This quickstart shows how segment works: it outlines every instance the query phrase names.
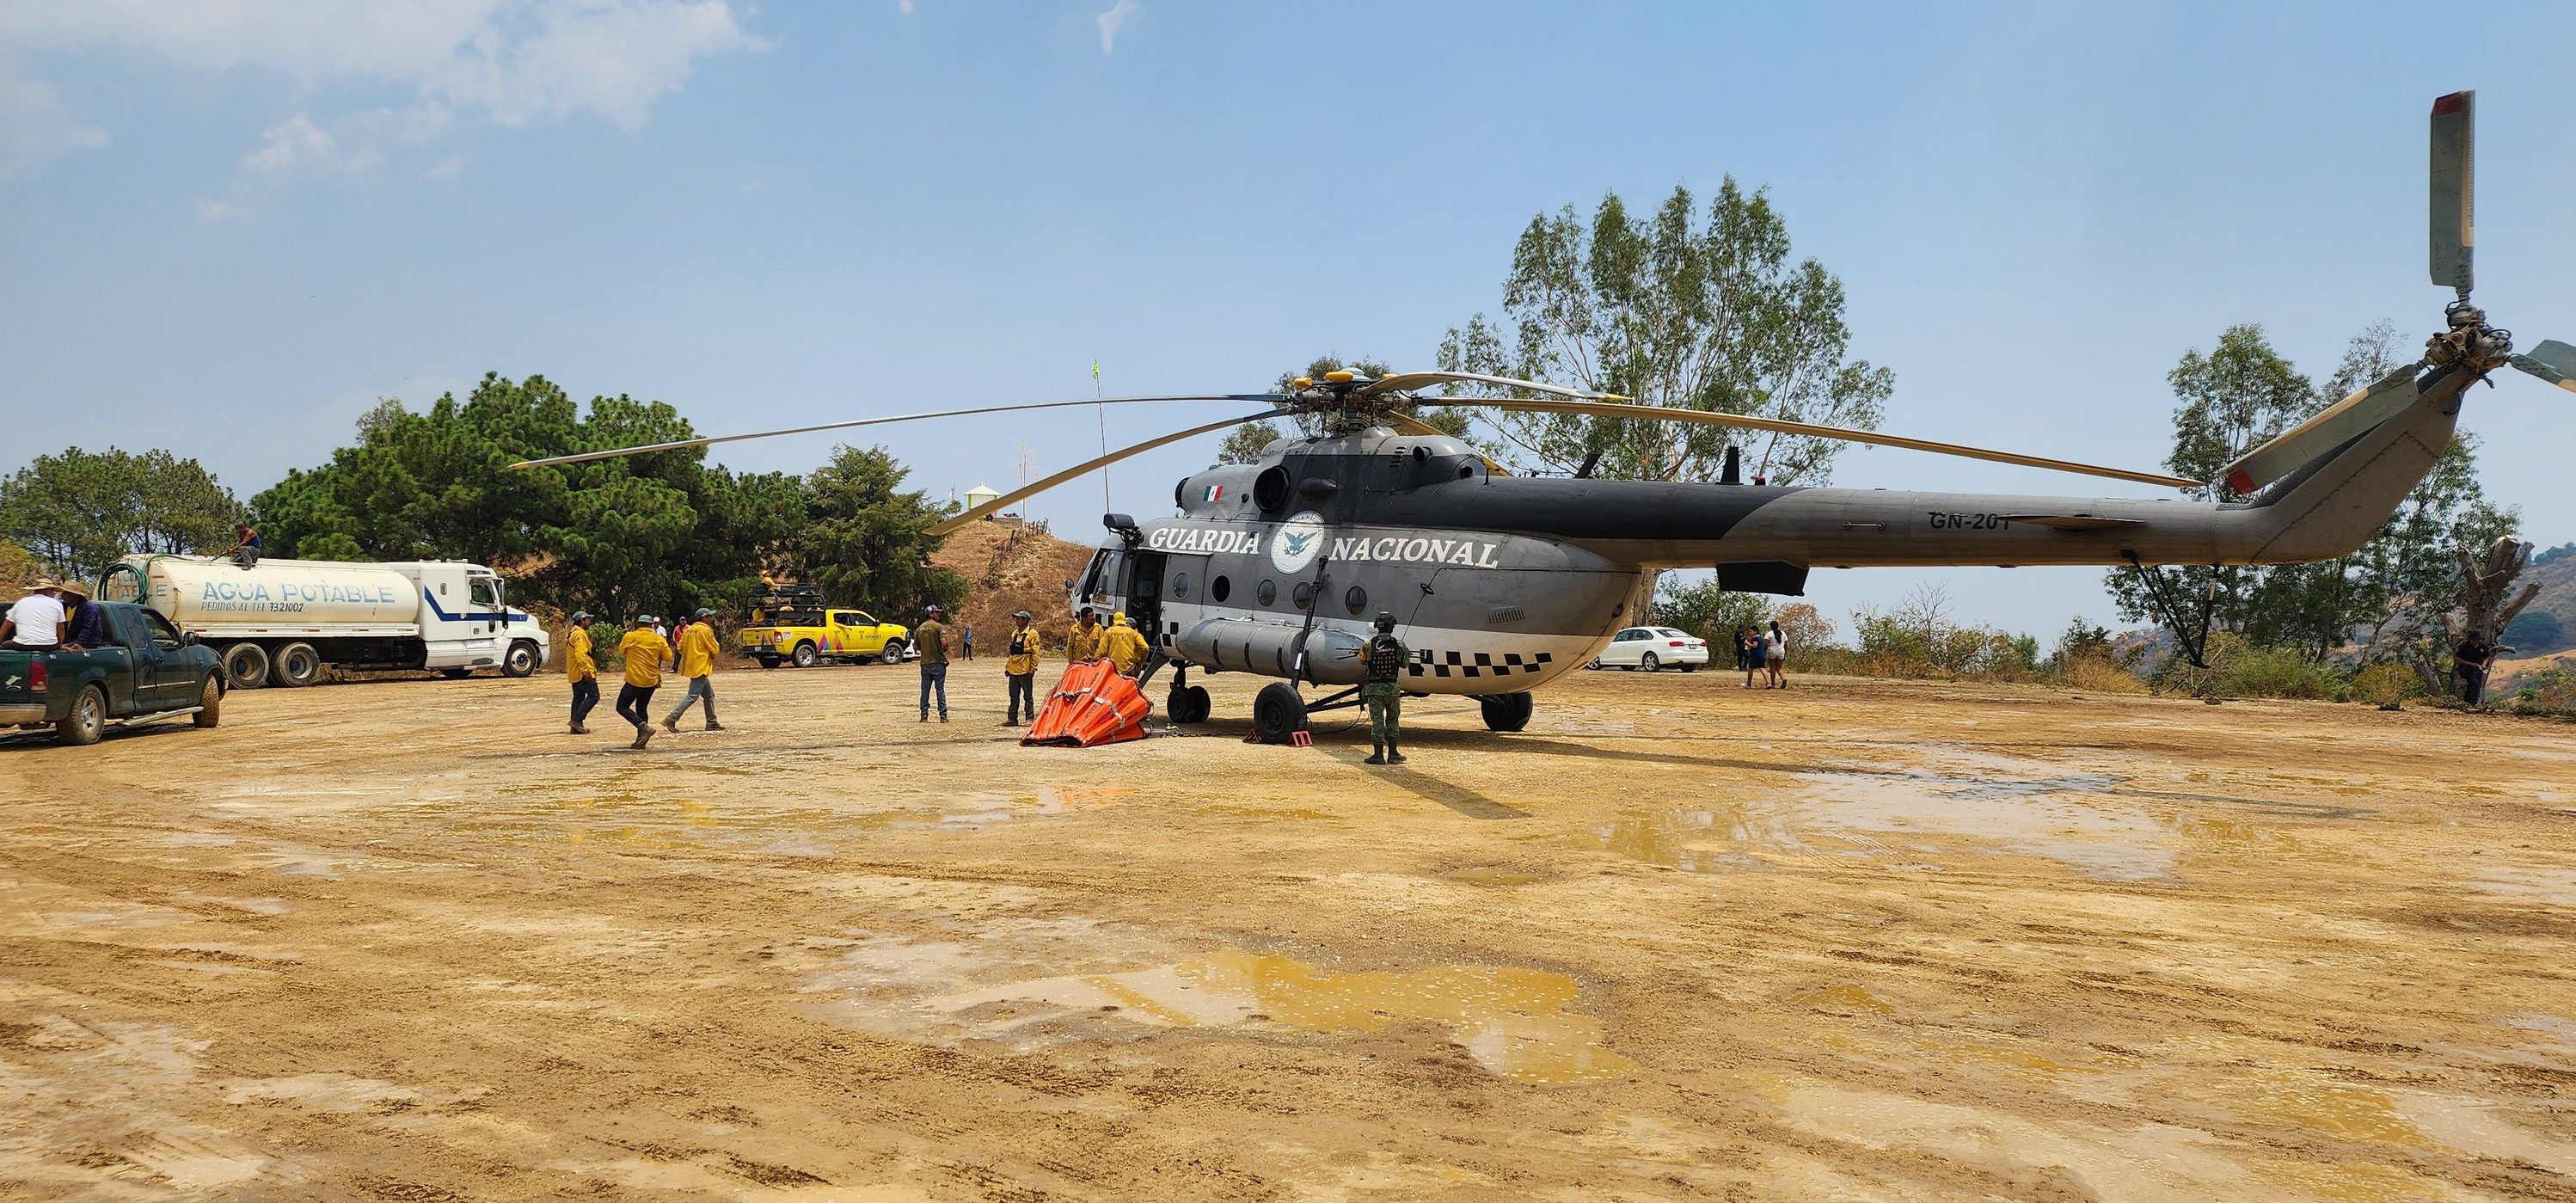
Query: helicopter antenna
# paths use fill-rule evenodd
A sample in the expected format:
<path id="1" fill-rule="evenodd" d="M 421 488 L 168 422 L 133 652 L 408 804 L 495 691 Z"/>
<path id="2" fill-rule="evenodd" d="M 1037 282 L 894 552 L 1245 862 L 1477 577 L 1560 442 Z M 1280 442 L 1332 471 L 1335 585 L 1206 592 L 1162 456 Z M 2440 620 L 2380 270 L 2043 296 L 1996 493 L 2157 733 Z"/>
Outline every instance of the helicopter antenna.
<path id="1" fill-rule="evenodd" d="M 1105 402 L 1102 397 L 1099 360 L 1094 358 L 1091 369 L 1095 387 L 1095 409 L 1099 425 L 1099 444 L 1102 458 L 1101 477 L 1103 489 L 1103 513 L 1109 512 L 1111 504 L 1105 425 Z"/>

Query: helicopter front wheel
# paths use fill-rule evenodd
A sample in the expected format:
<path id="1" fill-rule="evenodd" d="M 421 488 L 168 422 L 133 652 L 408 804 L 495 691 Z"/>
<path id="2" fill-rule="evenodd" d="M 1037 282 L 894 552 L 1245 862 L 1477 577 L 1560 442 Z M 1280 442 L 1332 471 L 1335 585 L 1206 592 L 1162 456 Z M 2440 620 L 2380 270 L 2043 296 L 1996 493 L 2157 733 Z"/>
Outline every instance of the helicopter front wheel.
<path id="1" fill-rule="evenodd" d="M 1307 729 L 1307 708 L 1296 687 L 1288 682 L 1274 682 L 1263 687 L 1256 696 L 1254 708 L 1254 731 L 1264 743 L 1282 745 L 1290 743 L 1293 733 Z"/>
<path id="2" fill-rule="evenodd" d="M 1490 730 L 1503 733 L 1518 732 L 1524 729 L 1534 713 L 1534 697 L 1529 691 L 1509 694 L 1483 696 L 1478 699 L 1484 721 Z"/>

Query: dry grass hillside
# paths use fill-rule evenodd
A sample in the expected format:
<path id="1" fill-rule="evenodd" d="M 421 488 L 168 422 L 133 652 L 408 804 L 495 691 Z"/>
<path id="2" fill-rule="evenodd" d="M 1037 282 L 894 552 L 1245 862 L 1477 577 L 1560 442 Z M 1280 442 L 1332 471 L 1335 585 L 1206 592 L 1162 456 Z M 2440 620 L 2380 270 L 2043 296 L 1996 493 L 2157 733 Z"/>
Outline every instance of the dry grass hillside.
<path id="1" fill-rule="evenodd" d="M 1062 649 L 1071 620 L 1067 610 L 1065 580 L 1081 573 L 1094 549 L 1058 539 L 1039 528 L 1012 521 L 977 522 L 950 535 L 932 558 L 933 564 L 959 572 L 969 581 L 969 591 L 956 617 L 978 633 L 979 653 L 998 653 L 1012 625 L 1009 615 L 1020 608 L 1030 610 L 1050 649 Z"/>

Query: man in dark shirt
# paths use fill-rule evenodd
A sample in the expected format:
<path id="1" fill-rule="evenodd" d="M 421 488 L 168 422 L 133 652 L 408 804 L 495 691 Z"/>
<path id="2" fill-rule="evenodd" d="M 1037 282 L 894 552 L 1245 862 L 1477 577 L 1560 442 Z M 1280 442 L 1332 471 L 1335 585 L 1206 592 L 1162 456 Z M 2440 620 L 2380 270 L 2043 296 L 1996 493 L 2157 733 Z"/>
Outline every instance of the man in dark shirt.
<path id="1" fill-rule="evenodd" d="M 2474 630 L 2456 647 L 2454 672 L 2461 690 L 2462 700 L 2471 706 L 2481 704 L 2483 690 L 2492 661 L 2500 648 L 2491 644 L 2482 633 Z"/>
<path id="2" fill-rule="evenodd" d="M 56 591 L 64 607 L 65 615 L 61 645 L 64 650 L 84 650 L 101 646 L 106 642 L 103 608 L 89 597 L 89 589 L 76 580 L 63 582 Z"/>
<path id="3" fill-rule="evenodd" d="M 239 540 L 235 546 L 223 554 L 245 570 L 255 567 L 261 556 L 263 547 L 261 538 L 253 527 L 241 523 L 236 529 Z"/>
<path id="4" fill-rule="evenodd" d="M 941 607 L 934 604 L 925 607 L 925 619 L 914 630 L 914 642 L 920 653 L 920 722 L 929 722 L 934 691 L 937 698 L 939 722 L 945 723 L 949 720 L 945 689 L 945 678 L 948 666 L 947 627 L 940 621 Z"/>

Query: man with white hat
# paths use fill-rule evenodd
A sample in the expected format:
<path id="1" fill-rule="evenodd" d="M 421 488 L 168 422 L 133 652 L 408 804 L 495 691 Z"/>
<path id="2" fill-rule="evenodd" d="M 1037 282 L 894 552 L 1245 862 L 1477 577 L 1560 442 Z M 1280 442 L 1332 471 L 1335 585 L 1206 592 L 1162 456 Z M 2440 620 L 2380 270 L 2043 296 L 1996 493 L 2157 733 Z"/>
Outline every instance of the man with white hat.
<path id="1" fill-rule="evenodd" d="M 27 595 L 18 600 L 0 620 L 0 646 L 16 650 L 56 650 L 59 646 L 64 609 L 56 594 L 58 586 L 51 579 L 39 577 L 32 585 Z"/>

